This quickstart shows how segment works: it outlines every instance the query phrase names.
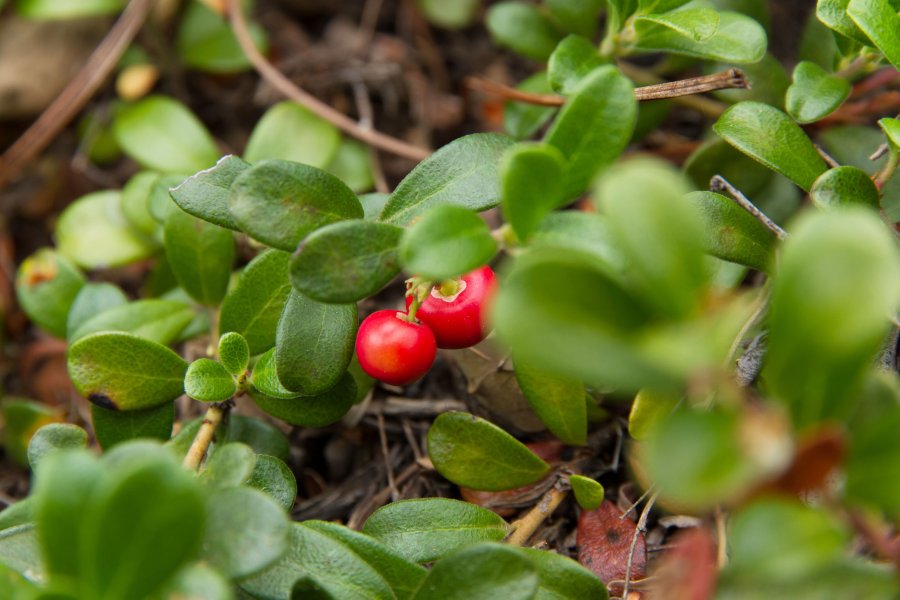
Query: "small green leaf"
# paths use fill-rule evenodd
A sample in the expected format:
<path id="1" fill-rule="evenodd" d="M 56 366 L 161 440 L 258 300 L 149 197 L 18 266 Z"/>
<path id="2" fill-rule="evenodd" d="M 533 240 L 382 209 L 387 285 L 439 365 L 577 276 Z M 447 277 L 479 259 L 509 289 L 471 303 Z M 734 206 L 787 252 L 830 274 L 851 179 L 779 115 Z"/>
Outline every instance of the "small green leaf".
<path id="1" fill-rule="evenodd" d="M 289 536 L 289 521 L 282 507 L 268 496 L 257 490 L 244 487 L 232 487 L 218 490 L 209 495 L 206 503 L 207 525 L 203 543 L 202 555 L 215 569 L 231 579 L 244 577 L 260 571 L 278 560 L 288 550 Z"/>
<path id="2" fill-rule="evenodd" d="M 494 5 L 488 10 L 486 22 L 487 27 L 495 41 L 499 44 L 510 48 L 520 54 L 536 60 L 546 60 L 562 37 L 550 19 L 535 6 L 513 1 L 506 1 Z"/>
<path id="3" fill-rule="evenodd" d="M 275 399 L 280 399 L 287 400 L 298 398 L 302 394 L 286 389 L 277 377 L 276 366 L 276 348 L 271 348 L 270 350 L 261 355 L 255 364 L 251 376 L 251 383 L 258 392 Z"/>
<path id="4" fill-rule="evenodd" d="M 848 7 L 851 0 L 817 0 L 816 7 L 816 15 L 819 20 L 831 29 L 864 45 L 870 45 L 870 42 L 866 36 L 860 29 L 848 13 Z"/>
<path id="5" fill-rule="evenodd" d="M 603 501 L 605 492 L 603 486 L 595 480 L 581 475 L 569 475 L 569 482 L 571 486 L 577 502 L 582 509 L 587 510 L 592 510 L 597 508 Z"/>
<path id="6" fill-rule="evenodd" d="M 757 161 L 786 176 L 803 189 L 808 191 L 815 179 L 828 168 L 802 129 L 785 114 L 773 107 L 758 102 L 741 102 L 728 109 L 713 126 L 714 131 L 727 142 Z"/>
<path id="7" fill-rule="evenodd" d="M 686 200 L 695 207 L 703 222 L 702 235 L 704 250 L 709 254 L 728 261 L 749 266 L 762 271 L 769 271 L 775 246 L 777 240 L 773 232 L 729 198 L 713 192 L 697 191 L 687 195 Z"/>
<path id="8" fill-rule="evenodd" d="M 217 445 L 206 461 L 198 479 L 208 486 L 218 488 L 232 487 L 239 486 L 249 479 L 254 470 L 257 458 L 255 453 L 248 445 L 238 442 L 229 442 L 221 445 Z"/>
<path id="9" fill-rule="evenodd" d="M 294 425 L 309 427 L 323 427 L 336 422 L 353 406 L 356 398 L 356 385 L 351 375 L 345 373 L 333 388 L 315 396 L 306 396 L 289 399 L 272 397 L 262 393 L 258 390 L 251 390 L 251 395 L 258 406 L 268 414 Z"/>
<path id="10" fill-rule="evenodd" d="M 880 197 L 879 191 L 870 177 L 863 170 L 850 166 L 844 166 L 830 169 L 816 179 L 810 191 L 810 198 L 817 207 L 825 209 L 830 209 L 857 204 L 865 205 L 877 211 L 879 207 Z"/>
<path id="11" fill-rule="evenodd" d="M 220 328 L 222 332 L 235 332 L 243 336 L 247 341 L 251 355 L 257 355 L 274 346 L 275 342 L 277 325 L 291 289 L 291 285 L 288 276 L 289 254 L 271 249 L 255 257 L 242 272 L 235 286 L 226 296 L 222 304 L 220 319 Z"/>
<path id="12" fill-rule="evenodd" d="M 129 303 L 101 312 L 81 325 L 70 337 L 70 343 L 93 333 L 108 331 L 117 331 L 126 332 L 160 344 L 166 345 L 175 341 L 183 330 L 195 317 L 194 311 L 184 303 L 171 300 L 147 299 Z"/>
<path id="13" fill-rule="evenodd" d="M 358 321 L 356 304 L 325 304 L 311 299 L 293 289 L 286 304 L 278 325 L 276 337 L 276 369 L 279 380 L 287 389 L 308 396 L 314 396 L 332 388 L 347 370 L 352 356 Z"/>
<path id="14" fill-rule="evenodd" d="M 272 247 L 291 252 L 295 250 L 299 242 L 310 233 L 323 226 L 346 219 L 361 218 L 363 214 L 362 208 L 355 194 L 342 182 L 331 174 L 311 166 L 277 159 L 263 161 L 244 171 L 233 181 L 228 199 L 228 207 L 236 222 L 249 236 Z"/>
<path id="15" fill-rule="evenodd" d="M 501 186 L 503 202 L 502 207 L 504 218 L 510 223 L 520 240 L 525 240 L 538 226 L 545 217 L 564 200 L 562 185 L 566 168 L 565 158 L 555 147 L 547 145 L 537 145 L 517 144 L 505 155 L 501 167 Z"/>
<path id="16" fill-rule="evenodd" d="M 503 153 L 514 142 L 510 137 L 492 133 L 478 133 L 458 138 L 440 149 L 417 165 L 397 186 L 381 214 L 382 221 L 398 225 L 408 225 L 430 208 L 442 204 L 452 204 L 478 211 L 485 210 L 498 204 L 500 200 L 499 180 L 498 176 L 500 159 Z"/>
<path id="17" fill-rule="evenodd" d="M 79 393 L 101 407 L 119 410 L 133 410 L 153 407 L 173 400 L 183 393 L 183 382 L 188 365 L 181 357 L 164 346 L 127 333 L 106 332 L 93 334 L 82 338 L 69 347 L 67 358 L 69 376 Z"/>
<path id="18" fill-rule="evenodd" d="M 785 102 L 788 113 L 799 123 L 810 123 L 820 120 L 837 109 L 849 95 L 851 90 L 850 84 L 846 79 L 830 74 L 815 63 L 802 61 L 795 67 L 792 85 L 788 88 Z"/>
<path id="19" fill-rule="evenodd" d="M 587 414 L 585 400 L 585 389 L 583 383 L 575 379 L 553 375 L 543 371 L 535 365 L 517 360 L 515 364 L 516 379 L 530 406 L 553 434 L 565 443 L 572 445 L 584 445 L 587 440 Z"/>
<path id="20" fill-rule="evenodd" d="M 239 227 L 228 209 L 228 197 L 231 185 L 238 176 L 251 166 L 235 155 L 225 155 L 213 167 L 199 172 L 187 178 L 178 185 L 170 190 L 171 197 L 180 208 L 191 215 L 232 230 L 239 230 Z"/>
<path id="21" fill-rule="evenodd" d="M 394 225 L 363 220 L 351 220 L 326 226 L 314 232 L 305 239 L 298 250 L 291 259 L 290 276 L 294 287 L 310 297 L 323 302 L 343 303 L 354 302 L 374 294 L 390 282 L 400 270 L 398 249 L 403 229 Z"/>
<path id="22" fill-rule="evenodd" d="M 507 101 L 504 105 L 503 117 L 505 130 L 516 139 L 522 139 L 529 138 L 547 123 L 557 111 L 556 107 L 543 106 L 521 102 Z M 540 72 L 522 81 L 515 89 L 539 94 L 548 94 L 553 91 L 544 72 Z"/>
<path id="23" fill-rule="evenodd" d="M 129 411 L 117 411 L 104 408 L 95 404 L 91 406 L 92 423 L 95 436 L 102 449 L 107 450 L 120 443 L 134 439 L 148 438 L 166 441 L 170 439 L 173 427 L 175 412 L 174 403 L 168 403 L 148 409 Z"/>
<path id="24" fill-rule="evenodd" d="M 563 187 L 563 199 L 570 199 L 582 194 L 595 175 L 616 160 L 624 150 L 632 136 L 637 116 L 637 107 L 631 82 L 612 66 L 601 66 L 583 78 L 555 119 L 545 137 L 546 143 L 557 148 L 568 162 L 568 169 Z"/>
<path id="25" fill-rule="evenodd" d="M 76 331 L 88 321 L 106 311 L 127 304 L 128 300 L 125 294 L 115 285 L 108 283 L 87 283 L 80 290 L 74 300 L 68 313 L 66 329 L 67 333 L 67 338 L 70 343 L 74 340 Z"/>
<path id="26" fill-rule="evenodd" d="M 881 128 L 885 135 L 891 148 L 896 152 L 900 151 L 900 120 L 893 118 L 881 118 L 878 122 L 880 128 Z"/>
<path id="27" fill-rule="evenodd" d="M 235 246 L 232 232 L 179 210 L 175 210 L 167 218 L 164 229 L 166 255 L 171 268 L 180 286 L 196 300 L 204 305 L 215 306 L 224 298 L 230 277 L 235 254 Z"/>
<path id="28" fill-rule="evenodd" d="M 250 68 L 250 63 L 237 40 L 229 25 L 227 17 L 217 14 L 202 2 L 190 2 L 181 18 L 176 41 L 176 46 L 179 56 L 187 67 L 213 73 L 231 74 Z M 249 23 L 248 28 L 251 38 L 258 50 L 264 54 L 267 48 L 265 31 L 256 23 Z"/>
<path id="29" fill-rule="evenodd" d="M 282 460 L 273 456 L 258 454 L 256 459 L 254 468 L 250 476 L 244 483 L 247 487 L 254 488 L 267 494 L 279 503 L 285 510 L 290 511 L 293 506 L 297 493 L 297 484 L 294 474 Z"/>
<path id="30" fill-rule="evenodd" d="M 146 168 L 167 173 L 193 172 L 208 168 L 216 162 L 220 154 L 213 139 L 205 127 L 187 107 L 172 98 L 164 96 L 149 96 L 134 104 L 125 106 L 118 111 L 113 122 L 113 132 L 116 140 L 125 153 Z"/>
<path id="31" fill-rule="evenodd" d="M 122 213 L 120 191 L 101 191 L 86 195 L 73 202 L 64 210 L 56 224 L 57 251 L 85 269 L 108 268 L 126 265 L 151 256 L 157 250 L 157 245 L 131 226 Z"/>
<path id="32" fill-rule="evenodd" d="M 544 4 L 549 10 L 552 17 L 566 30 L 592 39 L 597 29 L 599 14 L 606 5 L 605 0 L 545 0 Z"/>
<path id="33" fill-rule="evenodd" d="M 896 67 L 900 67 L 900 16 L 898 16 L 897 7 L 889 0 L 850 0 L 847 9 L 847 14 L 859 28 L 883 54 L 888 61 Z"/>
<path id="34" fill-rule="evenodd" d="M 337 151 L 340 141 L 340 132 L 335 126 L 317 116 L 303 106 L 290 101 L 284 101 L 270 108 L 256 125 L 249 139 L 244 156 L 245 160 L 254 164 L 266 159 L 279 159 L 305 164 L 319 168 L 325 168 Z"/>
<path id="35" fill-rule="evenodd" d="M 761 60 L 765 54 L 767 42 L 765 30 L 756 20 L 742 14 L 733 12 L 720 12 L 719 17 L 718 28 L 709 38 L 699 41 L 668 27 L 659 26 L 641 31 L 634 44 L 635 49 L 644 52 L 669 52 L 702 59 L 733 63 L 751 63 Z"/>
<path id="36" fill-rule="evenodd" d="M 349 137 L 343 137 L 334 155 L 325 169 L 340 179 L 353 191 L 358 194 L 372 189 L 375 185 L 372 164 L 372 158 L 369 147 Z"/>
<path id="37" fill-rule="evenodd" d="M 442 413 L 433 423 L 427 435 L 429 456 L 437 471 L 453 483 L 477 490 L 498 491 L 511 489 L 534 483 L 549 473 L 551 467 L 524 445 L 502 429 L 485 420 L 463 412 Z"/>
<path id="38" fill-rule="evenodd" d="M 219 360 L 222 364 L 231 374 L 236 376 L 244 373 L 248 367 L 250 355 L 248 344 L 244 337 L 237 333 L 233 332 L 222 334 L 219 341 L 217 354 Z"/>
<path id="39" fill-rule="evenodd" d="M 415 600 L 426 600 L 434 598 L 457 600 L 500 598 L 511 600 L 528 600 L 534 597 L 538 589 L 539 580 L 535 565 L 526 557 L 521 555 L 516 549 L 496 543 L 483 543 L 466 548 L 447 556 L 435 564 L 413 598 Z"/>
<path id="40" fill-rule="evenodd" d="M 653 35 L 653 31 L 663 28 L 696 42 L 703 42 L 709 40 L 718 30 L 720 18 L 719 13 L 712 9 L 706 8 L 688 8 L 681 10 L 659 14 L 650 14 L 636 17 L 634 21 L 635 30 L 639 39 L 646 35 Z"/>
<path id="41" fill-rule="evenodd" d="M 15 288 L 18 301 L 28 316 L 39 326 L 59 338 L 65 338 L 69 312 L 85 283 L 84 275 L 67 259 L 49 248 L 44 248 L 31 255 L 22 262 L 17 272 Z"/>
<path id="42" fill-rule="evenodd" d="M 415 0 L 418 6 L 428 21 L 435 26 L 452 29 L 462 28 L 470 24 L 475 16 L 481 4 L 480 0 L 454 0 L 450 2 L 443 0 Z"/>
<path id="43" fill-rule="evenodd" d="M 28 442 L 27 455 L 28 463 L 33 470 L 37 468 L 38 464 L 51 453 L 60 450 L 87 447 L 87 434 L 85 430 L 75 425 L 67 423 L 50 423 L 37 430 Z"/>
<path id="44" fill-rule="evenodd" d="M 497 253 L 497 245 L 486 223 L 475 213 L 468 209 L 453 205 L 440 205 L 426 212 L 416 223 L 405 230 L 400 242 L 400 257 L 406 271 L 435 280 L 443 280 L 464 274 L 488 262 Z"/>
<path id="45" fill-rule="evenodd" d="M 608 592 L 605 584 L 595 575 L 572 559 L 552 551 L 548 551 L 531 548 L 521 548 L 517 551 L 529 558 L 537 569 L 540 580 L 537 594 L 533 597 L 537 600 L 581 600 L 589 598 L 597 600 L 608 600 Z"/>
<path id="46" fill-rule="evenodd" d="M 191 363 L 184 378 L 184 390 L 187 395 L 196 400 L 207 402 L 222 402 L 232 397 L 237 390 L 235 382 L 231 374 L 220 362 L 207 358 L 200 358 Z"/>
<path id="47" fill-rule="evenodd" d="M 458 549 L 485 541 L 501 541 L 509 531 L 507 523 L 492 511 L 462 501 L 442 498 L 426 498 L 393 502 L 376 510 L 363 525 L 362 532 L 373 537 L 395 552 L 409 560 L 421 563 L 434 561 Z"/>
<path id="48" fill-rule="evenodd" d="M 552 90 L 565 95 L 571 94 L 577 87 L 579 82 L 595 68 L 607 62 L 598 54 L 597 49 L 591 41 L 584 37 L 576 35 L 569 35 L 558 44 L 549 58 L 547 76 Z"/>
<path id="49" fill-rule="evenodd" d="M 681 400 L 680 394 L 667 393 L 643 389 L 636 394 L 629 414 L 628 425 L 629 436 L 637 440 L 644 440 L 650 437 L 659 426 L 674 410 Z"/>
<path id="50" fill-rule="evenodd" d="M 146 236 L 153 237 L 158 229 L 158 224 L 149 209 L 150 196 L 161 175 L 151 171 L 140 171 L 128 180 L 122 191 L 121 198 L 121 211 L 129 224 Z"/>

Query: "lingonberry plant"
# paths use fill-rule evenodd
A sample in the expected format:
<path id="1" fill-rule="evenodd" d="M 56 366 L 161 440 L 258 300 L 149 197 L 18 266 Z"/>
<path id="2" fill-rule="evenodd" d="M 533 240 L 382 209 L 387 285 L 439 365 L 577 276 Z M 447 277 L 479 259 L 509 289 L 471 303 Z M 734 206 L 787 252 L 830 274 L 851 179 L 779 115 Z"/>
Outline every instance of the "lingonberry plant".
<path id="1" fill-rule="evenodd" d="M 768 11 L 764 2 L 656 0 L 511 0 L 487 7 L 484 21 L 497 43 L 543 65 L 515 88 L 477 78 L 471 85 L 505 100 L 504 131 L 466 134 L 430 153 L 336 117 L 284 80 L 260 52 L 266 38 L 230 0 L 227 22 L 214 12 L 218 2 L 190 3 L 179 23 L 177 51 L 186 66 L 221 73 L 253 67 L 314 110 L 289 101 L 274 105 L 254 127 L 242 155 L 222 155 L 208 130 L 186 106 L 169 96 L 131 97 L 115 110 L 108 134 L 141 168 L 122 189 L 93 192 L 71 203 L 55 223 L 56 248 L 43 248 L 19 265 L 17 300 L 36 326 L 67 343 L 66 364 L 76 391 L 90 401 L 91 434 L 25 402 L 6 404 L 6 443 L 35 473 L 31 495 L 0 512 L 0 596 L 12 598 L 416 598 L 711 598 L 895 598 L 900 595 L 897 520 L 900 513 L 900 386 L 897 379 L 900 187 L 893 175 L 900 159 L 900 121 L 886 116 L 874 93 L 896 80 L 900 61 L 900 16 L 890 0 L 818 1 L 791 77 L 767 51 Z M 309 430 L 361 419 L 375 383 L 403 387 L 429 375 L 439 347 L 462 367 L 474 356 L 482 362 L 467 391 L 477 399 L 481 382 L 496 375 L 515 404 L 440 413 L 427 428 L 427 450 L 406 475 L 389 472 L 386 493 L 359 500 L 366 513 L 351 523 L 289 519 L 299 490 L 291 465 L 291 441 L 273 423 Z M 365 145 L 421 159 L 390 193 L 367 193 L 375 179 Z M 395 479 L 434 470 L 464 497 L 400 497 Z M 460 26 L 472 19 L 474 3 L 419 2 L 434 24 Z M 101 281 L 105 272 L 148 260 L 153 264 L 139 292 Z M 691 119 L 679 134 L 661 126 L 678 102 Z M 201 419 L 175 419 L 182 396 L 204 404 Z M 20 0 L 22 13 L 58 17 L 51 2 Z M 121 1 L 84 0 L 82 13 L 114 13 Z M 563 505 L 576 517 L 543 527 Z M 707 74 L 678 80 L 689 69 Z"/>

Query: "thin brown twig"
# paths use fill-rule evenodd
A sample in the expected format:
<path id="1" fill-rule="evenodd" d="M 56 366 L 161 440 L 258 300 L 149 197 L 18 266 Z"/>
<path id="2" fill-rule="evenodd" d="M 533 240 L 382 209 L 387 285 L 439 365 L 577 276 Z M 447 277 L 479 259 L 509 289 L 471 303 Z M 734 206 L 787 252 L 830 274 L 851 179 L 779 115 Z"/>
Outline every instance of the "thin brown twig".
<path id="1" fill-rule="evenodd" d="M 363 83 L 357 82 L 353 84 L 354 96 L 360 116 L 359 122 L 361 126 L 371 130 L 374 128 L 374 113 L 368 91 Z M 369 159 L 376 191 L 380 193 L 388 193 L 389 189 L 379 157 L 377 148 L 373 146 L 368 146 Z"/>
<path id="2" fill-rule="evenodd" d="M 214 437 L 215 431 L 223 419 L 225 412 L 230 406 L 229 402 L 215 403 L 208 408 L 201 425 L 182 463 L 184 468 L 192 470 L 196 470 L 203 460 Z"/>
<path id="3" fill-rule="evenodd" d="M 660 493 L 656 492 L 648 499 L 636 525 L 632 539 L 629 554 L 626 563 L 625 575 L 622 598 L 628 599 L 631 581 L 631 573 L 634 554 L 639 536 L 646 531 L 646 524 L 650 513 Z"/>
<path id="4" fill-rule="evenodd" d="M 726 180 L 719 175 L 714 175 L 710 182 L 710 190 L 714 192 L 727 192 L 735 202 L 759 221 L 766 227 L 780 240 L 784 240 L 787 236 L 787 232 L 774 222 L 757 207 L 741 192 Z"/>
<path id="5" fill-rule="evenodd" d="M 326 104 L 302 89 L 291 81 L 268 61 L 257 49 L 249 33 L 247 23 L 239 4 L 239 0 L 228 0 L 228 11 L 231 26 L 236 38 L 245 54 L 261 77 L 287 98 L 302 105 L 321 118 L 330 122 L 347 134 L 377 148 L 420 162 L 431 154 L 430 150 L 416 146 L 375 130 L 362 127 L 354 120 Z"/>
<path id="6" fill-rule="evenodd" d="M 118 63 L 119 59 L 141 28 L 154 4 L 154 0 L 131 0 L 120 17 L 78 73 L 41 115 L 0 157 L 0 189 L 4 188 L 28 163 L 38 156 L 94 95 Z"/>
<path id="7" fill-rule="evenodd" d="M 511 524 L 512 530 L 504 542 L 514 546 L 524 546 L 544 520 L 551 515 L 568 494 L 571 489 L 568 483 L 568 478 L 561 475 L 551 489 L 542 497 L 540 501 L 521 518 Z"/>

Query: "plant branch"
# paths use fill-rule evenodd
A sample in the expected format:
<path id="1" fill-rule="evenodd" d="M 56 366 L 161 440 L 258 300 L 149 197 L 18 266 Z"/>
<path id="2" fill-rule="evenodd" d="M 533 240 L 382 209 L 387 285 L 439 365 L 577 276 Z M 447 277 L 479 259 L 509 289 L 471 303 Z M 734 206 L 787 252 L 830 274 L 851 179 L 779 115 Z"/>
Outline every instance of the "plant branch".
<path id="1" fill-rule="evenodd" d="M 212 404 L 208 409 L 200 427 L 182 463 L 184 468 L 192 470 L 196 470 L 204 458 L 213 439 L 215 431 L 223 419 L 226 412 L 231 406 L 231 401 Z"/>
<path id="2" fill-rule="evenodd" d="M 370 128 L 366 128 L 347 116 L 331 107 L 297 86 L 276 68 L 259 52 L 250 36 L 246 20 L 241 9 L 239 0 L 227 0 L 227 4 L 230 23 L 236 38 L 245 54 L 261 77 L 287 98 L 302 105 L 321 118 L 328 121 L 347 134 L 379 149 L 416 161 L 420 161 L 429 156 L 432 151 L 408 143 Z"/>
<path id="3" fill-rule="evenodd" d="M 550 516 L 559 505 L 566 497 L 571 489 L 567 478 L 561 476 L 553 486 L 525 516 L 512 523 L 512 531 L 504 542 L 514 546 L 524 546 L 546 518 Z"/>
<path id="4" fill-rule="evenodd" d="M 626 563 L 624 585 L 622 598 L 628 599 L 631 580 L 631 573 L 634 554 L 639 536 L 646 531 L 646 524 L 650 513 L 660 493 L 656 491 L 648 500 L 636 524 L 630 547 L 630 549 Z M 624 513 L 622 519 L 628 514 Z"/>
<path id="5" fill-rule="evenodd" d="M 0 189 L 4 188 L 27 164 L 39 155 L 84 106 L 106 80 L 131 42 L 139 31 L 155 3 L 154 0 L 131 0 L 120 17 L 78 73 L 41 115 L 0 157 Z"/>
<path id="6" fill-rule="evenodd" d="M 683 106 L 699 112 L 711 118 L 717 118 L 728 108 L 727 104 L 707 97 L 696 95 L 673 96 L 673 101 Z M 654 73 L 624 61 L 616 63 L 621 71 L 637 84 L 648 86 L 665 83 L 663 79 Z M 743 73 L 738 71 L 742 79 L 742 88 L 749 88 L 749 82 L 743 77 Z"/>
<path id="7" fill-rule="evenodd" d="M 766 227 L 780 240 L 785 240 L 788 234 L 757 207 L 740 191 L 719 175 L 715 175 L 710 182 L 710 190 L 714 192 L 726 192 L 732 197 L 734 201 L 763 224 Z"/>

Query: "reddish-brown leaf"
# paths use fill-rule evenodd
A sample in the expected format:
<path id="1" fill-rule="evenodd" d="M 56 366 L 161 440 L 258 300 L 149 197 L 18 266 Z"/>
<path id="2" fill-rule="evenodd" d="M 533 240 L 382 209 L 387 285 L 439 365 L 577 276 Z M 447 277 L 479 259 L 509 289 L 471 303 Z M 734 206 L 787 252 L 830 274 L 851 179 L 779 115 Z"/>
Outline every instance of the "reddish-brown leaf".
<path id="1" fill-rule="evenodd" d="M 648 591 L 648 600 L 707 600 L 712 598 L 715 587 L 717 573 L 716 562 L 716 543 L 712 533 L 706 526 L 683 530 L 674 536 L 671 543 L 673 547 L 664 554 L 652 578 L 653 583 Z"/>
<path id="2" fill-rule="evenodd" d="M 612 582 L 624 580 L 633 539 L 636 533 L 636 523 L 630 518 L 625 516 L 612 502 L 605 500 L 597 509 L 590 511 L 582 511 L 578 520 L 577 533 L 578 561 L 595 574 L 608 585 Z M 632 560 L 630 580 L 642 579 L 646 573 L 647 556 L 645 539 L 643 532 L 638 532 Z"/>
<path id="3" fill-rule="evenodd" d="M 779 477 L 765 485 L 760 491 L 764 493 L 779 492 L 794 495 L 799 495 L 827 487 L 832 475 L 843 464 L 847 447 L 845 434 L 839 427 L 831 425 L 827 425 L 808 433 L 800 439 L 791 464 Z"/>

